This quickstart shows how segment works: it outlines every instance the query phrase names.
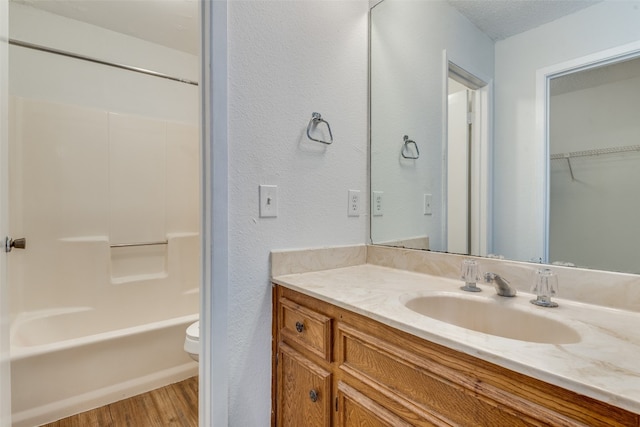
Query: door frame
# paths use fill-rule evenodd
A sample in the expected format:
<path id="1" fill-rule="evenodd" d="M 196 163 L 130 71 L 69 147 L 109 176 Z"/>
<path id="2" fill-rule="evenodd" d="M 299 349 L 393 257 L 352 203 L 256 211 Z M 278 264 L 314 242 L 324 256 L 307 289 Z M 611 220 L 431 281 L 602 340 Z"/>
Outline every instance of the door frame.
<path id="1" fill-rule="evenodd" d="M 202 210 L 201 223 L 202 237 L 201 264 L 200 313 L 199 410 L 199 426 L 228 426 L 229 382 L 228 377 L 228 283 L 228 181 L 227 100 L 227 18 L 228 0 L 200 0 L 201 32 L 201 77 L 200 81 L 201 119 L 201 139 L 202 185 L 201 204 Z"/>
<path id="2" fill-rule="evenodd" d="M 8 23 L 8 2 L 0 0 L 0 175 L 0 241 L 8 234 L 8 112 Z M 10 318 L 8 299 L 7 266 L 7 253 L 2 249 L 0 259 L 0 427 L 11 427 L 11 392 L 9 351 L 10 339 L 10 330 L 9 326 Z"/>
<path id="3" fill-rule="evenodd" d="M 485 78 L 480 74 L 469 71 L 457 64 L 463 63 L 451 57 L 444 48 L 442 64 L 442 109 L 443 113 L 442 134 L 442 219 L 441 230 L 443 242 L 447 242 L 447 190 L 448 186 L 447 179 L 448 103 L 448 81 L 452 64 L 457 73 L 463 73 L 479 87 L 475 89 L 474 106 L 475 114 L 473 120 L 476 126 L 472 126 L 473 137 L 478 143 L 478 151 L 472 154 L 471 163 L 472 185 L 470 189 L 472 196 L 469 210 L 473 213 L 469 232 L 471 237 L 470 253 L 484 257 L 490 253 L 493 245 L 492 236 L 492 194 L 493 182 L 492 178 L 493 124 L 492 114 L 493 110 L 493 79 Z"/>

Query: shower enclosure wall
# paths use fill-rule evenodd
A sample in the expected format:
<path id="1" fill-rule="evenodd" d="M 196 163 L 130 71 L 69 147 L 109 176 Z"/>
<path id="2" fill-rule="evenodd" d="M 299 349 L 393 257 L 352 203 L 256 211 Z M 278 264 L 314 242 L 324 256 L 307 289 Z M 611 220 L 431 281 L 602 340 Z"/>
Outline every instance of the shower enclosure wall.
<path id="1" fill-rule="evenodd" d="M 182 350 L 185 328 L 198 317 L 199 262 L 199 182 L 198 87 L 13 45 L 10 49 L 10 224 L 12 237 L 26 237 L 26 250 L 14 250 L 9 259 L 11 334 L 12 404 L 14 426 L 41 424 L 197 374 L 197 366 Z M 10 38 L 196 80 L 198 57 L 11 2 L 10 13 Z"/>

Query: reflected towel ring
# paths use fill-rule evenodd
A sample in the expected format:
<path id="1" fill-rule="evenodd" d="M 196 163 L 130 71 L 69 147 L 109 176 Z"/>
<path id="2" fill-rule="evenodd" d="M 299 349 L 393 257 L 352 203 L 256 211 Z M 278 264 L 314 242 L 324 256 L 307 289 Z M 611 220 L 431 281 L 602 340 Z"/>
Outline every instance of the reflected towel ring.
<path id="1" fill-rule="evenodd" d="M 311 119 L 307 127 L 307 136 L 310 140 L 318 142 L 329 145 L 333 143 L 333 138 L 330 126 L 328 122 L 322 118 L 320 113 L 314 112 L 313 111 Z M 315 126 L 319 123 L 326 123 L 327 127 L 329 133 L 330 141 L 326 141 L 314 138 L 310 134 L 311 129 L 312 125 Z"/>
<path id="2" fill-rule="evenodd" d="M 403 158 L 408 159 L 418 159 L 420 154 L 419 155 L 419 150 L 417 145 L 415 141 L 409 139 L 408 135 L 404 135 L 403 137 L 404 143 L 401 152 Z M 415 148 L 415 154 L 414 156 L 408 148 L 408 144 L 413 144 Z"/>

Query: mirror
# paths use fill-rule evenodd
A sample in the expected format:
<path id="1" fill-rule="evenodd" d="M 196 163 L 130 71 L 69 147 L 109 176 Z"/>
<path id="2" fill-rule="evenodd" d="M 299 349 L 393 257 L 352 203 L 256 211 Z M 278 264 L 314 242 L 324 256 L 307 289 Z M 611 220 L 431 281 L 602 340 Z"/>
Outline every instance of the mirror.
<path id="1" fill-rule="evenodd" d="M 549 88 L 549 119 L 548 123 L 550 163 L 549 188 L 549 258 L 561 263 L 563 259 L 570 259 L 570 264 L 587 265 L 591 267 L 640 274 L 636 247 L 640 236 L 640 229 L 636 224 L 640 198 L 635 196 L 635 188 L 640 179 L 638 164 L 640 157 L 640 126 L 637 122 L 638 113 L 637 100 L 640 95 L 640 56 L 551 78 Z"/>
<path id="2" fill-rule="evenodd" d="M 564 149 L 556 148 L 551 130 L 565 120 L 556 103 L 547 108 L 547 84 L 560 77 L 588 67 L 584 64 L 541 80 L 541 71 L 562 63 L 588 61 L 591 55 L 625 46 L 638 54 L 640 1 L 602 2 L 594 1 L 550 2 L 522 1 L 412 1 L 384 0 L 371 9 L 370 95 L 371 133 L 371 243 L 539 262 L 560 262 L 581 267 L 637 273 L 632 266 L 603 260 L 605 251 L 614 259 L 630 252 L 629 245 L 638 240 L 624 241 L 629 233 L 612 231 L 609 225 L 630 208 L 609 203 L 610 187 L 583 184 L 606 201 L 607 211 L 599 210 L 600 222 L 580 230 L 576 221 L 572 236 L 562 237 L 558 232 L 568 220 L 554 219 L 558 209 L 556 190 L 547 191 L 568 161 L 550 160 L 549 154 L 565 153 Z M 461 126 L 466 133 L 466 157 L 462 164 L 450 165 L 454 115 L 449 104 L 459 84 L 468 95 Z M 449 225 L 456 214 L 464 219 L 452 229 L 465 230 L 462 245 L 456 246 Z M 571 251 L 586 244 L 574 236 L 591 236 L 588 245 L 594 249 L 587 259 Z M 405 159 L 405 135 L 414 142 L 408 149 L 419 149 L 419 158 Z M 638 143 L 638 127 L 632 120 L 626 127 Z M 557 243 L 569 249 L 559 252 L 549 246 Z M 604 146 L 617 145 L 610 136 Z M 635 153 L 617 154 L 630 160 Z M 569 152 L 593 149 L 572 147 Z M 594 227 L 604 231 L 600 236 L 593 233 Z M 597 157 L 605 163 L 613 160 L 608 157 Z M 552 139 L 546 143 L 546 128 Z M 608 233 L 607 244 L 600 238 Z M 454 205 L 454 196 L 463 202 Z M 462 170 L 462 179 L 454 176 Z M 579 137 L 573 144 L 581 144 Z"/>

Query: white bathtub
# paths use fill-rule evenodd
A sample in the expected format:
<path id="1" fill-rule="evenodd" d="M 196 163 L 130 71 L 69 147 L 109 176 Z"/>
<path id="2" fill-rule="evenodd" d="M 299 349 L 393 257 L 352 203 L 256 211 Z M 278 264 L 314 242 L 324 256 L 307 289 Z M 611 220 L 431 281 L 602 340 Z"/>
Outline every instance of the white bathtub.
<path id="1" fill-rule="evenodd" d="M 137 313 L 137 320 L 118 313 L 107 314 L 88 307 L 70 307 L 66 308 L 20 314 L 12 323 L 11 332 L 12 415 L 13 427 L 30 427 L 43 424 L 116 401 L 196 375 L 199 367 L 183 350 L 186 327 L 198 319 L 198 314 L 181 315 L 165 320 L 159 320 Z"/>

